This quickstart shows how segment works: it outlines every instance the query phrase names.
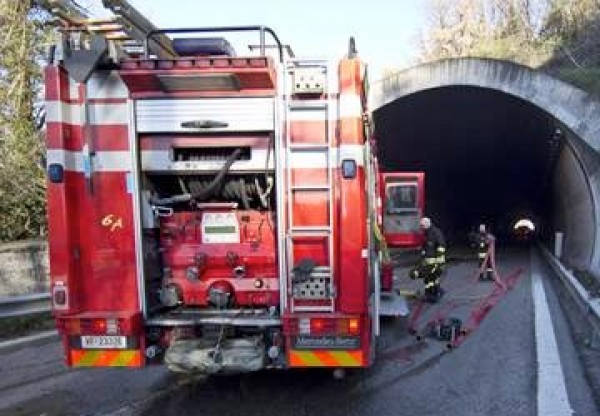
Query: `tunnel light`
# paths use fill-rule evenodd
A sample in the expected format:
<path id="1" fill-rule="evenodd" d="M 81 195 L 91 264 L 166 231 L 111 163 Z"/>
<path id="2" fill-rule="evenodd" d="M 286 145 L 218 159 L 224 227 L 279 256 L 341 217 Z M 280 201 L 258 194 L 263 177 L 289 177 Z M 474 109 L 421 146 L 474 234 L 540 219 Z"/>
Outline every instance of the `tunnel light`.
<path id="1" fill-rule="evenodd" d="M 515 224 L 513 228 L 515 231 L 522 228 L 527 228 L 530 232 L 534 232 L 535 230 L 535 224 L 529 219 L 519 219 Z"/>

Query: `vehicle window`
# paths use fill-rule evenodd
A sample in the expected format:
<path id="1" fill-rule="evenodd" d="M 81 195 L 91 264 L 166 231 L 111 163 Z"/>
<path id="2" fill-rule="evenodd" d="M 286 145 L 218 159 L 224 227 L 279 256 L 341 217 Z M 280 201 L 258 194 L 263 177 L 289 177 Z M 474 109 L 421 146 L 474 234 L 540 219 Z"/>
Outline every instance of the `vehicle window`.
<path id="1" fill-rule="evenodd" d="M 386 190 L 387 196 L 387 212 L 392 214 L 394 213 L 398 213 L 414 211 L 417 209 L 417 189 L 416 184 L 395 184 L 391 185 L 388 185 Z"/>

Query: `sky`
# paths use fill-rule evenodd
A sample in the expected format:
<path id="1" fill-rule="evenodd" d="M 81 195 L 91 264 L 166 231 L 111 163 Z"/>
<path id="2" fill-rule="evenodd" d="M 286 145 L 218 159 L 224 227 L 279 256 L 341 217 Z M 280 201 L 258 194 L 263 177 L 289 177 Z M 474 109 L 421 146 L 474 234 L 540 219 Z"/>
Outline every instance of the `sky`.
<path id="1" fill-rule="evenodd" d="M 130 0 L 128 1 L 158 27 L 192 27 L 250 25 L 266 25 L 274 30 L 284 44 L 289 44 L 297 57 L 323 57 L 338 59 L 347 51 L 349 37 L 354 35 L 359 56 L 368 64 L 370 75 L 375 77 L 385 69 L 397 69 L 409 66 L 413 62 L 424 20 L 423 0 L 232 0 L 203 1 L 199 0 Z M 100 0 L 79 0 L 80 4 L 90 6 L 94 14 L 98 14 Z M 238 55 L 244 55 L 239 42 L 234 41 Z"/>

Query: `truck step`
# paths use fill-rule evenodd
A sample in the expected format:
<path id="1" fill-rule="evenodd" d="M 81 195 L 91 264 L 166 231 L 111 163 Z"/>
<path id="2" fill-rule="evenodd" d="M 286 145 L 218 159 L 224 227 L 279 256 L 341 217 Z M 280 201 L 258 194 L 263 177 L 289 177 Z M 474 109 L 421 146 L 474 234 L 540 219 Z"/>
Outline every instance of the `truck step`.
<path id="1" fill-rule="evenodd" d="M 380 309 L 379 316 L 401 317 L 409 315 L 410 311 L 406 298 L 394 291 L 392 292 L 382 293 L 380 303 Z"/>

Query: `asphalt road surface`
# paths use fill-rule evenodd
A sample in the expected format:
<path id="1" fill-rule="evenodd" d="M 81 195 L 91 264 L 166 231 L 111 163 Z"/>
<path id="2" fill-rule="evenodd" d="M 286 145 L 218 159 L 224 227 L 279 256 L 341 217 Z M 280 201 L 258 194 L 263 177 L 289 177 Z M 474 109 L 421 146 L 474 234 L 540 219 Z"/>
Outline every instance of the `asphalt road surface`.
<path id="1" fill-rule="evenodd" d="M 313 370 L 264 372 L 244 375 L 204 378 L 175 376 L 160 367 L 140 370 L 105 369 L 69 370 L 62 363 L 62 349 L 57 340 L 0 355 L 0 415 L 217 415 L 221 416 L 274 415 L 374 415 L 508 415 L 597 415 L 598 388 L 592 388 L 600 370 L 600 353 L 585 346 L 582 332 L 569 307 L 564 305 L 553 275 L 537 257 L 525 250 L 501 254 L 498 262 L 500 275 L 514 277 L 511 288 L 457 348 L 448 351 L 444 343 L 425 337 L 419 341 L 406 330 L 411 325 L 418 329 L 436 312 L 436 308 L 424 309 L 418 318 L 387 319 L 383 323 L 379 358 L 371 369 L 349 372 L 343 380 L 334 380 L 330 371 Z M 464 261 L 450 263 L 444 278 L 444 285 L 448 290 L 437 311 L 445 304 L 452 314 L 461 316 L 466 322 L 480 299 L 494 284 L 471 282 L 475 263 Z M 405 281 L 402 270 L 398 270 L 400 287 L 417 284 Z"/>

